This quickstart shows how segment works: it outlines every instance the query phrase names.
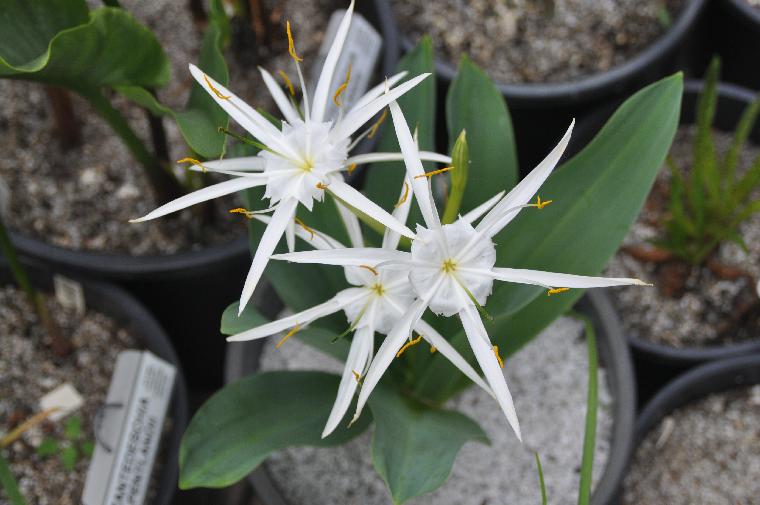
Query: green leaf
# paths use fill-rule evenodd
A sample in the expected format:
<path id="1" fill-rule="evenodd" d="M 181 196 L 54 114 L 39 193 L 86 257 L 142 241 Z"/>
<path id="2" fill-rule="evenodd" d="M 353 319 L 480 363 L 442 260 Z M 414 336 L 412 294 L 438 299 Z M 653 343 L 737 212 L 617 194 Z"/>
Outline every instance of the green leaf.
<path id="1" fill-rule="evenodd" d="M 582 457 L 578 505 L 588 505 L 591 497 L 592 477 L 596 435 L 598 403 L 598 362 L 596 342 L 596 336 L 593 324 L 589 318 L 580 314 L 573 315 L 584 323 L 588 353 L 587 409 L 585 422 L 583 452 Z"/>
<path id="2" fill-rule="evenodd" d="M 154 34 L 122 9 L 104 7 L 88 13 L 84 0 L 41 0 L 33 2 L 22 0 L 0 0 L 0 72 L 0 76 L 33 80 L 64 86 L 77 90 L 119 85 L 157 87 L 164 85 L 170 79 L 170 64 Z"/>
<path id="3" fill-rule="evenodd" d="M 368 401 L 376 424 L 372 444 L 372 463 L 388 487 L 395 505 L 437 489 L 448 478 L 456 456 L 462 446 L 469 440 L 489 444 L 488 437 L 477 423 L 459 412 L 433 409 L 402 395 L 387 387 L 379 386 L 373 392 Z"/>
<path id="4" fill-rule="evenodd" d="M 82 433 L 82 421 L 81 417 L 77 416 L 70 416 L 66 421 L 64 427 L 64 437 L 69 440 L 74 441 L 80 438 Z"/>
<path id="5" fill-rule="evenodd" d="M 547 496 L 544 478 L 542 467 L 539 455 L 536 451 L 534 454 L 537 467 L 537 471 L 539 478 L 539 482 L 542 500 L 542 505 L 547 505 L 548 499 L 547 501 Z"/>
<path id="6" fill-rule="evenodd" d="M 57 441 L 51 437 L 46 437 L 38 447 L 36 451 L 37 455 L 42 457 L 46 457 L 54 455 L 58 453 L 59 449 L 59 445 Z"/>
<path id="7" fill-rule="evenodd" d="M 557 169 L 541 189 L 541 194 L 555 202 L 542 210 L 526 209 L 502 232 L 496 236 L 498 266 L 533 269 L 583 275 L 597 275 L 616 251 L 639 212 L 668 151 L 678 125 L 683 76 L 676 74 L 644 88 L 623 103 L 600 132 L 584 150 Z M 485 325 L 496 345 L 508 355 L 515 352 L 572 305 L 582 294 L 582 289 L 547 297 L 543 289 L 511 283 L 497 283 L 486 307 L 496 320 Z M 441 402 L 469 383 L 445 360 L 435 357 L 427 371 L 418 378 L 417 394 Z M 452 344 L 467 356 L 471 356 L 462 330 L 451 337 Z"/>
<path id="8" fill-rule="evenodd" d="M 691 209 L 694 214 L 698 227 L 703 226 L 705 215 L 705 191 L 712 200 L 717 199 L 720 182 L 717 170 L 717 159 L 714 145 L 711 134 L 711 128 L 717 104 L 717 84 L 720 73 L 720 62 L 719 58 L 713 58 L 709 66 L 704 79 L 704 86 L 698 98 L 696 117 L 696 125 L 697 129 L 694 144 L 693 162 L 689 177 L 688 195 Z"/>
<path id="9" fill-rule="evenodd" d="M 463 56 L 456 76 L 449 89 L 446 100 L 446 118 L 448 127 L 449 139 L 452 145 L 458 134 L 465 129 L 468 135 L 470 161 L 469 182 L 461 208 L 466 211 L 477 206 L 500 190 L 510 190 L 517 181 L 518 169 L 516 149 L 511 120 L 503 95 L 486 73 L 472 62 L 467 56 Z"/>
<path id="10" fill-rule="evenodd" d="M 63 448 L 59 455 L 60 460 L 65 470 L 71 471 L 75 468 L 79 455 L 79 454 L 75 446 L 70 445 Z"/>
<path id="11" fill-rule="evenodd" d="M 87 458 L 91 458 L 94 452 L 95 446 L 94 441 L 88 440 L 81 443 L 80 448 L 83 456 Z"/>
<path id="12" fill-rule="evenodd" d="M 11 468 L 8 462 L 0 450 L 0 486 L 4 491 L 11 505 L 26 505 L 27 502 L 21 493 Z"/>
<path id="13" fill-rule="evenodd" d="M 453 223 L 457 218 L 460 213 L 463 198 L 467 185 L 469 166 L 469 150 L 466 138 L 466 132 L 462 130 L 451 151 L 452 162 L 451 181 L 451 187 L 444 211 L 441 220 L 443 224 Z"/>
<path id="14" fill-rule="evenodd" d="M 344 424 L 324 440 L 320 436 L 335 398 L 339 381 L 339 376 L 320 372 L 279 372 L 258 373 L 226 386 L 210 398 L 195 414 L 183 437 L 179 456 L 180 470 L 179 486 L 183 489 L 202 487 L 220 488 L 230 485 L 243 478 L 263 462 L 271 452 L 290 446 L 308 446 L 328 447 L 341 444 L 362 433 L 370 423 L 370 417 L 364 414 L 349 430 Z"/>
<path id="15" fill-rule="evenodd" d="M 760 111 L 760 94 L 744 111 L 738 124 L 730 147 L 726 153 L 724 158 L 723 165 L 727 172 L 724 183 L 729 189 L 735 181 L 737 167 L 740 153 L 756 122 L 758 114 Z"/>
<path id="16" fill-rule="evenodd" d="M 413 133 L 417 129 L 420 150 L 434 150 L 435 142 L 435 123 L 436 89 L 435 77 L 432 75 L 397 100 Z M 392 209 L 398 198 L 399 190 L 402 186 L 406 169 L 403 162 L 385 162 L 369 166 L 363 192 L 369 199 L 386 209 Z M 420 74 L 434 71 L 433 45 L 429 37 L 423 37 L 416 47 L 404 56 L 399 63 L 397 71 L 405 70 L 409 72 L 405 79 L 400 84 Z M 377 152 L 400 152 L 394 129 L 389 119 L 385 125 L 377 148 Z M 408 222 L 422 222 L 419 210 L 415 205 L 411 211 Z M 426 170 L 432 169 L 431 163 L 425 163 Z"/>

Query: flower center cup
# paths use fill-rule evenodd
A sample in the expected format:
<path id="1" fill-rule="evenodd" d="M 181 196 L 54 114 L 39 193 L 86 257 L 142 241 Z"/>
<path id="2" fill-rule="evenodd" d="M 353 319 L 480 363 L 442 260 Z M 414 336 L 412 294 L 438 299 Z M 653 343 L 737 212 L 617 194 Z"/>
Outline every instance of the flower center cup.
<path id="1" fill-rule="evenodd" d="M 416 296 L 408 281 L 406 272 L 390 271 L 381 273 L 379 277 L 363 269 L 351 269 L 351 275 L 347 276 L 347 280 L 359 288 L 368 291 L 368 296 L 363 297 L 343 308 L 349 323 L 356 328 L 364 326 L 371 323 L 374 330 L 380 333 L 387 334 L 404 312 L 414 301 Z"/>
<path id="2" fill-rule="evenodd" d="M 418 225 L 417 232 L 418 238 L 412 242 L 411 251 L 415 265 L 411 270 L 409 278 L 418 296 L 425 296 L 433 285 L 441 279 L 441 283 L 428 306 L 437 315 L 451 316 L 462 310 L 466 304 L 473 304 L 470 298 L 474 298 L 480 305 L 485 305 L 487 298 L 492 293 L 493 277 L 472 272 L 471 270 L 490 271 L 496 262 L 496 252 L 493 242 L 487 237 L 482 237 L 473 244 L 472 240 L 478 235 L 471 224 L 461 219 L 451 224 L 444 225 L 439 229 L 433 231 Z"/>

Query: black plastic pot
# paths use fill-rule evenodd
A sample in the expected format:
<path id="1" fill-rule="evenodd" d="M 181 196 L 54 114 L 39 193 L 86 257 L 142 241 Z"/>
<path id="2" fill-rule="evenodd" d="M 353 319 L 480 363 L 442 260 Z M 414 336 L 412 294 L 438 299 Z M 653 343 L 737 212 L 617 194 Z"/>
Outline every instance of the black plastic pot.
<path id="1" fill-rule="evenodd" d="M 521 170 L 525 174 L 546 155 L 561 137 L 573 118 L 581 118 L 590 110 L 607 100 L 623 96 L 642 86 L 684 67 L 690 59 L 691 39 L 692 33 L 708 0 L 686 0 L 682 11 L 667 32 L 641 52 L 626 62 L 607 71 L 568 82 L 517 84 L 496 83 L 507 100 L 515 131 Z M 441 98 L 445 96 L 445 90 L 456 74 L 455 65 L 437 58 L 435 62 L 436 72 L 442 84 Z M 415 41 L 401 33 L 402 48 L 407 51 L 414 45 Z"/>
<path id="2" fill-rule="evenodd" d="M 172 345 L 166 334 L 154 318 L 138 300 L 117 286 L 110 284 L 76 279 L 82 284 L 85 298 L 86 306 L 104 314 L 111 318 L 138 340 L 142 347 L 177 367 L 174 389 L 168 415 L 173 421 L 171 431 L 163 441 L 165 459 L 158 482 L 157 493 L 151 505 L 170 505 L 177 489 L 178 467 L 178 458 L 181 438 L 188 421 L 188 401 L 185 380 L 181 365 Z M 52 291 L 52 274 L 46 270 L 27 266 L 32 281 L 38 289 L 48 292 Z M 14 284 L 12 274 L 4 262 L 0 262 L 0 285 Z"/>
<path id="3" fill-rule="evenodd" d="M 621 330 L 618 318 L 607 295 L 599 290 L 591 290 L 578 303 L 575 308 L 590 317 L 596 330 L 600 361 L 600 365 L 606 368 L 609 387 L 615 400 L 612 436 L 608 461 L 592 497 L 591 504 L 598 505 L 607 503 L 615 493 L 624 474 L 633 446 L 633 433 L 636 399 L 636 388 L 630 355 Z M 257 371 L 263 340 L 241 343 L 228 347 L 225 377 L 227 384 L 236 381 Z M 264 505 L 297 505 L 287 503 L 269 475 L 265 464 L 247 478 Z M 277 310 L 277 306 L 270 306 L 263 310 L 273 317 Z"/>
<path id="4" fill-rule="evenodd" d="M 636 440 L 639 445 L 651 430 L 655 428 L 661 421 L 665 417 L 677 409 L 711 394 L 727 391 L 738 388 L 751 386 L 760 383 L 760 354 L 756 353 L 727 360 L 722 360 L 703 365 L 693 369 L 679 376 L 659 392 L 646 406 L 636 421 Z M 612 500 L 610 504 L 617 503 L 616 499 Z"/>
<path id="5" fill-rule="evenodd" d="M 189 372 L 189 384 L 192 389 L 215 390 L 223 384 L 224 340 L 219 331 L 221 314 L 228 305 L 239 297 L 250 263 L 248 240 L 243 236 L 233 241 L 207 247 L 201 250 L 183 252 L 167 255 L 150 255 L 135 257 L 126 255 L 70 250 L 16 232 L 11 234 L 14 243 L 23 256 L 38 266 L 47 266 L 63 274 L 114 282 L 128 290 L 152 310 L 170 336 L 182 363 Z M 398 60 L 399 50 L 397 33 L 387 5 L 377 0 L 373 2 L 360 2 L 357 8 L 382 34 L 384 45 L 378 68 L 378 79 L 393 73 Z M 372 148 L 376 138 L 357 147 L 357 152 L 366 152 Z"/>
<path id="6" fill-rule="evenodd" d="M 754 89 L 760 90 L 760 65 L 758 65 L 758 55 L 760 55 L 760 8 L 751 7 L 747 0 L 715 0 L 710 7 L 709 12 L 711 23 L 709 30 L 709 38 L 712 44 L 708 46 L 710 54 L 704 56 L 709 57 L 713 52 L 720 55 L 723 67 L 723 77 L 725 81 L 736 83 Z M 704 58 L 701 65 L 706 66 L 708 59 Z"/>

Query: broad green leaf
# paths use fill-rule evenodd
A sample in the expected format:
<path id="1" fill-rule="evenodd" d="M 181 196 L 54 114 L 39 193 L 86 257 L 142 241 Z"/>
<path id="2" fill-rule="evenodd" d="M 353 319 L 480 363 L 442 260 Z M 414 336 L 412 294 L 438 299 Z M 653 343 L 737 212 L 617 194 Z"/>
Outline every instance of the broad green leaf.
<path id="1" fill-rule="evenodd" d="M 451 146 L 462 130 L 466 130 L 469 146 L 470 164 L 468 184 L 462 204 L 463 211 L 468 211 L 492 196 L 500 190 L 510 190 L 517 181 L 518 167 L 516 149 L 511 120 L 503 95 L 486 73 L 471 61 L 467 56 L 463 56 L 456 76 L 449 89 L 446 100 L 446 118 Z"/>
<path id="2" fill-rule="evenodd" d="M 431 75 L 420 84 L 400 98 L 398 102 L 412 131 L 417 130 L 420 150 L 434 150 L 435 142 L 435 123 L 436 89 L 435 77 Z M 363 193 L 374 202 L 387 210 L 392 209 L 398 198 L 406 169 L 403 162 L 383 162 L 369 166 Z M 434 60 L 432 43 L 429 37 L 424 37 L 415 48 L 404 56 L 399 63 L 397 70 L 410 72 L 400 84 L 420 74 L 434 71 Z M 400 152 L 394 128 L 389 118 L 384 126 L 377 150 L 379 152 Z M 413 223 L 422 222 L 418 208 L 414 206 L 407 222 Z M 432 169 L 432 165 L 425 163 L 426 170 Z"/>
<path id="3" fill-rule="evenodd" d="M 207 159 L 219 158 L 223 153 L 226 139 L 224 134 L 219 132 L 220 127 L 227 128 L 229 120 L 227 115 L 202 86 L 193 80 L 190 96 L 184 111 L 174 111 L 160 104 L 152 94 L 142 87 L 124 86 L 117 89 L 126 97 L 148 109 L 155 115 L 169 115 L 175 119 L 186 142 L 192 150 Z M 229 21 L 224 12 L 220 0 L 212 0 L 209 16 L 209 24 L 202 41 L 198 67 L 221 84 L 227 85 L 229 80 L 228 70 L 223 55 L 223 48 L 229 38 Z"/>
<path id="4" fill-rule="evenodd" d="M 676 74 L 643 89 L 623 103 L 600 132 L 584 150 L 557 169 L 541 189 L 541 194 L 555 202 L 543 209 L 526 209 L 503 231 L 494 238 L 497 245 L 497 266 L 532 269 L 584 275 L 597 275 L 616 251 L 639 212 L 667 154 L 678 124 L 682 86 L 682 74 Z M 508 355 L 516 351 L 571 306 L 582 294 L 582 289 L 547 297 L 544 289 L 497 282 L 486 307 L 496 320 L 485 323 L 492 340 Z M 439 357 L 435 357 L 427 371 L 420 377 L 416 389 L 419 394 L 441 401 L 468 384 L 453 367 Z M 460 330 L 450 338 L 453 345 L 469 356 L 464 333 Z M 638 287 L 620 289 L 648 289 Z"/>
<path id="5" fill-rule="evenodd" d="M 488 437 L 477 423 L 459 412 L 433 409 L 402 395 L 387 387 L 380 386 L 370 395 L 369 403 L 375 422 L 375 428 L 372 445 L 372 462 L 388 487 L 395 505 L 437 489 L 448 477 L 459 449 L 467 442 L 474 441 L 489 444 Z"/>
<path id="6" fill-rule="evenodd" d="M 85 1 L 43 0 L 32 2 L 19 0 L 0 0 L 0 73 L 0 77 L 20 78 L 60 85 L 77 90 L 91 90 L 99 87 L 121 85 L 155 87 L 163 86 L 170 78 L 170 63 L 153 33 L 122 9 L 104 7 L 87 13 Z"/>
<path id="7" fill-rule="evenodd" d="M 346 339 L 335 340 L 337 333 L 318 326 L 319 320 L 313 324 L 299 330 L 294 337 L 326 354 L 334 357 L 342 362 L 347 356 L 350 342 Z M 250 304 L 245 308 L 242 314 L 238 317 L 239 302 L 235 302 L 226 308 L 222 316 L 221 333 L 228 335 L 233 335 L 263 324 L 268 323 L 268 319 L 258 312 L 254 306 Z M 236 343 L 231 343 L 227 345 L 236 345 Z M 275 336 L 270 338 L 279 338 Z"/>
<path id="8" fill-rule="evenodd" d="M 179 487 L 185 489 L 200 487 L 220 488 L 233 484 L 247 475 L 259 465 L 274 451 L 291 446 L 309 446 L 328 447 L 341 444 L 362 433 L 371 420 L 365 413 L 351 428 L 346 428 L 344 423 L 331 435 L 322 440 L 321 434 L 335 398 L 339 381 L 339 376 L 320 372 L 261 372 L 226 386 L 214 395 L 197 411 L 183 436 L 179 459 L 180 468 Z"/>

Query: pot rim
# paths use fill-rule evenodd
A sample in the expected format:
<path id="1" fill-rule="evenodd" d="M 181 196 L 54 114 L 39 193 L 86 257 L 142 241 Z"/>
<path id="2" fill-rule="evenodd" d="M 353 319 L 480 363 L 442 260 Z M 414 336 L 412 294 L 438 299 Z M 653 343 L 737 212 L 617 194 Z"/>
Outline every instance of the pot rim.
<path id="1" fill-rule="evenodd" d="M 188 399 L 183 370 L 177 356 L 167 335 L 155 319 L 139 301 L 122 289 L 112 284 L 84 279 L 78 277 L 74 279 L 81 284 L 83 288 L 87 306 L 106 315 L 128 330 L 147 349 L 176 367 L 175 385 L 171 400 L 169 412 L 172 418 L 172 428 L 162 445 L 166 446 L 166 459 L 158 479 L 158 490 L 152 505 L 169 505 L 177 490 L 179 452 L 182 435 L 188 422 Z M 53 271 L 24 263 L 33 284 L 49 293 L 52 283 Z M 0 280 L 3 285 L 14 284 L 8 265 L 4 260 L 0 260 Z"/>
<path id="2" fill-rule="evenodd" d="M 636 385 L 630 352 L 624 339 L 619 319 L 607 294 L 599 290 L 589 290 L 577 304 L 578 310 L 590 316 L 596 329 L 600 361 L 608 371 L 615 371 L 607 374 L 610 387 L 614 392 L 613 426 L 611 436 L 611 449 L 601 477 L 592 495 L 591 501 L 593 505 L 607 504 L 614 495 L 626 471 L 634 445 L 634 432 L 636 401 Z M 243 350 L 234 346 L 228 346 L 225 363 L 225 382 L 229 384 L 255 371 L 264 344 L 263 339 L 239 344 L 244 346 Z M 289 505 L 282 495 L 268 471 L 266 462 L 246 478 L 253 487 L 265 505 Z"/>
<path id="3" fill-rule="evenodd" d="M 667 31 L 630 59 L 607 70 L 569 81 L 550 83 L 512 84 L 496 82 L 496 86 L 509 101 L 510 106 L 529 106 L 535 108 L 543 108 L 563 104 L 570 104 L 602 98 L 620 90 L 624 83 L 631 80 L 638 74 L 642 73 L 669 54 L 685 37 L 707 4 L 707 0 L 688 0 L 675 22 Z M 436 56 L 435 61 L 436 74 L 446 82 L 451 82 L 456 74 L 456 66 Z M 405 52 L 410 50 L 414 45 L 409 37 L 404 34 L 401 38 L 401 43 Z"/>
<path id="4" fill-rule="evenodd" d="M 760 32 L 760 10 L 749 5 L 749 3 L 745 0 L 723 0 L 724 7 L 732 14 L 740 18 L 741 21 L 750 26 L 756 31 Z"/>

